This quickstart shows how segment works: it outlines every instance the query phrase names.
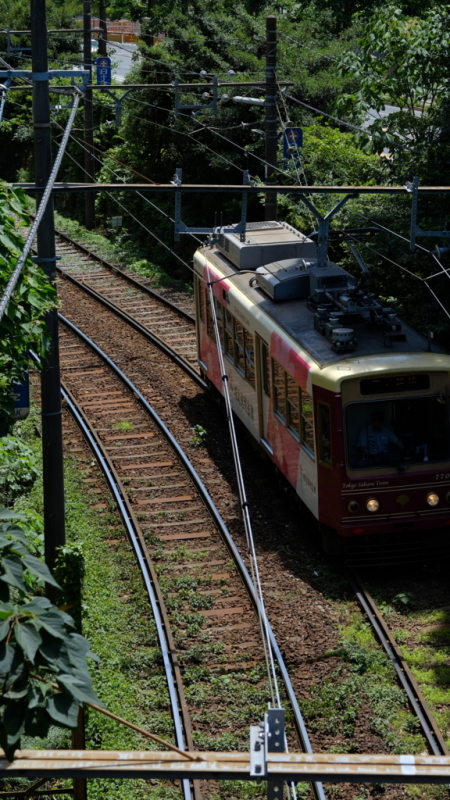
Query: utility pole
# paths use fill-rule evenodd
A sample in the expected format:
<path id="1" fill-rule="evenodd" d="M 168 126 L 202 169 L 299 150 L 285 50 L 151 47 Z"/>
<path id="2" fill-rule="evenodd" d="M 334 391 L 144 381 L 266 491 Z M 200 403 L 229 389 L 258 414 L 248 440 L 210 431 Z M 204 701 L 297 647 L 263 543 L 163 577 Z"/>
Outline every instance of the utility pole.
<path id="1" fill-rule="evenodd" d="M 277 84 L 276 74 L 277 23 L 276 16 L 267 16 L 266 21 L 266 73 L 265 96 L 265 162 L 265 184 L 270 185 L 277 185 L 276 170 L 271 168 L 277 166 L 278 133 L 278 127 L 276 103 Z M 265 220 L 277 220 L 277 198 L 275 193 L 265 194 Z"/>
<path id="2" fill-rule="evenodd" d="M 54 569 L 57 550 L 65 544 L 65 522 L 61 399 L 58 329 L 58 312 L 56 308 L 48 312 L 45 319 L 50 341 L 50 351 L 43 363 L 41 378 L 44 524 L 45 528 L 45 561 L 50 570 Z M 48 70 L 46 13 L 45 0 L 31 0 L 32 72 L 45 79 L 33 79 L 33 111 L 35 182 L 38 187 L 45 187 L 51 172 L 52 164 L 49 93 Z M 38 263 L 42 266 L 50 282 L 56 287 L 56 270 L 53 198 L 50 198 L 37 234 Z"/>
<path id="3" fill-rule="evenodd" d="M 95 169 L 94 152 L 92 148 L 93 142 L 93 113 L 92 90 L 86 89 L 84 95 L 84 137 L 86 144 L 86 148 L 84 154 L 84 164 L 85 176 L 84 180 L 87 182 L 94 182 L 95 178 Z M 83 22 L 84 44 L 84 69 L 90 70 L 89 83 L 92 82 L 91 26 L 91 0 L 83 0 Z M 94 193 L 85 192 L 85 225 L 88 230 L 92 230 L 95 226 L 95 197 Z"/>
<path id="4" fill-rule="evenodd" d="M 99 26 L 101 30 L 99 38 L 99 48 L 98 50 L 99 56 L 107 56 L 107 34 L 106 11 L 106 5 L 105 0 L 100 0 L 100 5 L 99 16 L 100 22 Z"/>

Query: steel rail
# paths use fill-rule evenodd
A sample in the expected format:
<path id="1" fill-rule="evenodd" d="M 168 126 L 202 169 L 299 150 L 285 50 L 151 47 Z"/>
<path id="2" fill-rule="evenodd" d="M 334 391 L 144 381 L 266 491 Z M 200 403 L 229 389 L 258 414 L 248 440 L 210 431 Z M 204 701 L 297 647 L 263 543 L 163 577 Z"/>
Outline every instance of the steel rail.
<path id="1" fill-rule="evenodd" d="M 114 498 L 126 529 L 129 540 L 135 553 L 150 603 L 155 622 L 163 663 L 170 700 L 176 743 L 180 749 L 185 750 L 186 740 L 190 740 L 190 750 L 194 750 L 189 714 L 185 698 L 179 665 L 176 658 L 175 647 L 165 606 L 159 587 L 157 577 L 147 551 L 139 526 L 119 478 L 110 458 L 106 453 L 94 429 L 66 386 L 62 382 L 61 395 L 86 439 L 102 470 L 110 490 Z M 189 779 L 182 779 L 184 800 L 191 800 L 191 793 Z M 197 786 L 196 799 L 200 800 Z"/>
<path id="2" fill-rule="evenodd" d="M 121 269 L 75 240 L 62 231 L 55 229 L 55 234 L 62 239 L 68 242 L 77 249 L 94 260 L 100 263 L 106 268 L 115 274 L 118 275 L 136 288 L 152 297 L 181 316 L 189 322 L 195 325 L 195 318 L 190 314 L 157 292 L 126 273 Z M 34 214 L 29 213 L 29 216 L 34 217 Z"/>
<path id="3" fill-rule="evenodd" d="M 361 607 L 367 616 L 378 640 L 384 649 L 394 668 L 400 683 L 406 694 L 412 709 L 419 720 L 424 736 L 433 755 L 449 755 L 450 751 L 431 711 L 405 659 L 371 596 L 360 577 L 351 570 L 347 570 L 347 576 Z"/>
<path id="4" fill-rule="evenodd" d="M 170 445 L 198 490 L 200 496 L 211 516 L 238 569 L 256 612 L 262 612 L 257 592 L 243 559 L 228 529 L 200 477 L 180 445 L 155 410 L 139 390 L 114 362 L 85 334 L 63 315 L 59 314 L 60 319 L 68 328 L 74 332 L 111 367 L 116 374 L 134 394 L 151 417 Z M 286 693 L 292 708 L 296 730 L 302 747 L 305 753 L 312 754 L 313 750 L 291 681 L 288 671 L 270 623 L 268 623 L 269 642 L 282 677 Z M 327 800 L 321 783 L 315 781 L 312 785 L 316 800 Z"/>
<path id="5" fill-rule="evenodd" d="M 116 305 L 102 295 L 58 267 L 57 269 L 64 277 L 75 285 L 82 291 L 86 292 L 95 300 L 119 317 L 157 347 L 175 363 L 201 388 L 206 391 L 209 387 L 206 383 L 191 365 L 181 356 L 162 340 L 136 320 Z"/>

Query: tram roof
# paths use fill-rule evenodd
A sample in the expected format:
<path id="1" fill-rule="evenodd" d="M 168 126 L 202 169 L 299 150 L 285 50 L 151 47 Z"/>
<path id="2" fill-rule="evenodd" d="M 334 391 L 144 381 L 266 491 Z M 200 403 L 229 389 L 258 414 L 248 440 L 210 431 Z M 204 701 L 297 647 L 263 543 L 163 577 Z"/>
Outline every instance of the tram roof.
<path id="1" fill-rule="evenodd" d="M 426 354 L 428 360 L 431 355 L 428 351 L 428 339 L 403 320 L 402 325 L 407 338 L 403 341 L 393 341 L 390 346 L 386 346 L 383 331 L 369 327 L 365 321 L 353 325 L 357 342 L 356 347 L 351 352 L 337 353 L 332 349 L 329 341 L 314 328 L 314 314 L 308 309 L 306 300 L 295 300 L 276 302 L 270 299 L 266 293 L 257 286 L 249 286 L 252 275 L 248 272 L 241 272 L 217 250 L 208 249 L 201 252 L 224 276 L 234 274 L 229 288 L 235 287 L 259 309 L 265 313 L 297 343 L 322 368 L 344 362 L 351 364 L 364 357 L 379 357 L 412 354 Z M 433 354 L 446 354 L 445 350 L 433 342 L 431 346 Z M 375 359 L 370 358 L 370 370 L 375 368 Z M 441 368 L 449 368 L 450 363 L 442 364 Z M 360 363 L 358 371 L 365 371 Z M 404 359 L 397 359 L 401 364 Z"/>

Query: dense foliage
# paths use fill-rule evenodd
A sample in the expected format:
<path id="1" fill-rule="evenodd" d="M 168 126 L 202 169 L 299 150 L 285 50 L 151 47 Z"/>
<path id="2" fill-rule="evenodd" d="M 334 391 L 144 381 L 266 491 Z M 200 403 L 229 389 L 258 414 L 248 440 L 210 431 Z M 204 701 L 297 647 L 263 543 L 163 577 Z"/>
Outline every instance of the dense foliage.
<path id="1" fill-rule="evenodd" d="M 12 401 L 10 392 L 12 382 L 20 382 L 23 377 L 23 370 L 27 367 L 28 351 L 32 348 L 41 356 L 45 355 L 48 345 L 44 315 L 55 304 L 55 289 L 49 283 L 41 267 L 35 265 L 29 257 L 11 301 L 0 324 L 0 415 L 6 415 L 11 411 Z M 29 221 L 25 213 L 25 199 L 21 192 L 12 190 L 0 182 L 0 294 L 2 294 L 25 244 L 18 228 Z"/>
<path id="2" fill-rule="evenodd" d="M 3 510 L 0 514 L 0 590 L 0 743 L 8 759 L 12 758 L 22 735 L 46 736 L 50 726 L 77 728 L 79 707 L 85 702 L 101 705 L 93 689 L 85 657 L 96 658 L 90 651 L 88 641 L 75 631 L 73 619 L 66 613 L 52 604 L 46 597 L 36 594 L 36 589 L 46 584 L 59 588 L 45 564 L 38 558 L 30 554 L 27 536 L 18 525 L 8 520 L 17 519 L 15 512 Z"/>
<path id="3" fill-rule="evenodd" d="M 13 436 L 0 437 L 0 505 L 9 505 L 28 488 L 32 485 L 38 474 L 38 465 L 34 454 L 27 444 L 17 437 Z"/>

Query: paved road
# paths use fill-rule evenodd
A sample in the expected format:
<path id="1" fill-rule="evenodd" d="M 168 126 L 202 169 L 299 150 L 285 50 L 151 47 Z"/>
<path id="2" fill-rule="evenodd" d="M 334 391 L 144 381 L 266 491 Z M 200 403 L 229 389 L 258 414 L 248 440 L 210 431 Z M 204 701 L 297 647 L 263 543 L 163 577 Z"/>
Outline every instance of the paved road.
<path id="1" fill-rule="evenodd" d="M 123 82 L 128 73 L 133 65 L 132 58 L 133 53 L 137 50 L 137 45 L 133 43 L 120 43 L 112 42 L 108 44 L 108 53 L 112 59 L 113 63 L 117 63 L 117 66 L 113 70 L 113 78 L 118 82 Z"/>

